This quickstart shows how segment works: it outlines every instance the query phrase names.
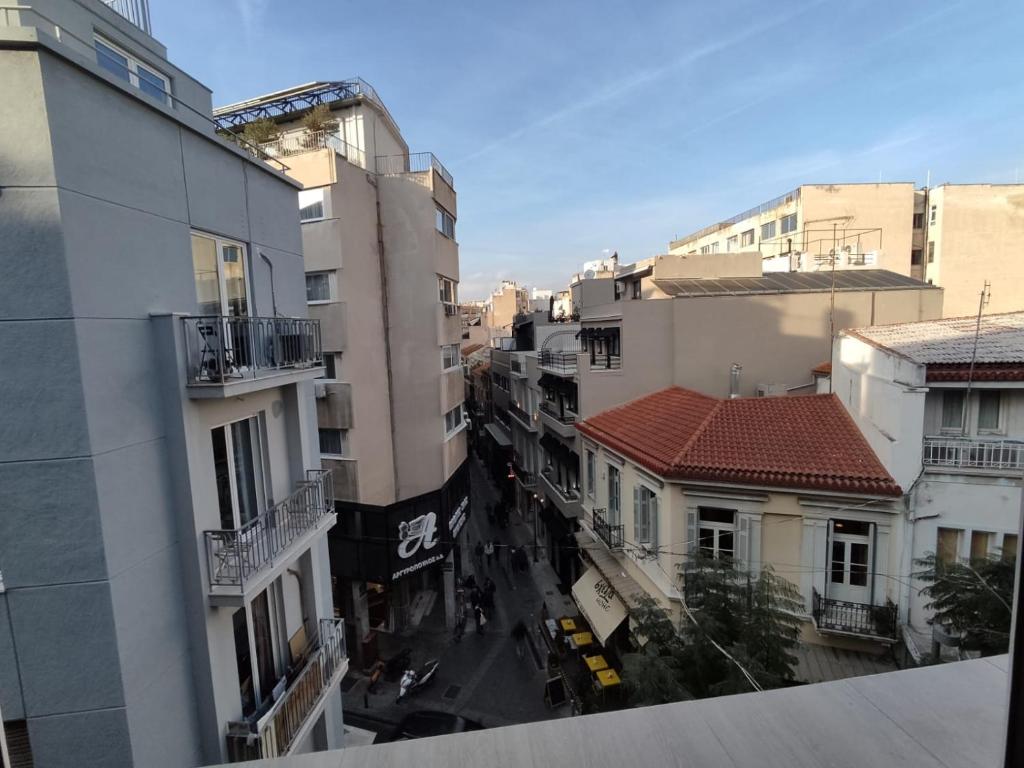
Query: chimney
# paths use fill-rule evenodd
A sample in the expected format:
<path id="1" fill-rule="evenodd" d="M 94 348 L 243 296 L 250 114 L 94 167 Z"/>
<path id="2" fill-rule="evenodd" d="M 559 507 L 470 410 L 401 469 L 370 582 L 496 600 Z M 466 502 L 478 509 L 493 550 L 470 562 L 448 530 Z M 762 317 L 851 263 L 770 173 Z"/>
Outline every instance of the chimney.
<path id="1" fill-rule="evenodd" d="M 612 268 L 613 274 L 617 270 L 618 266 L 618 259 L 619 259 L 617 251 L 612 254 L 611 258 L 613 269 Z"/>
<path id="2" fill-rule="evenodd" d="M 735 399 L 740 397 L 739 386 L 740 388 L 740 373 L 743 367 L 736 363 L 733 363 L 730 368 L 729 387 L 729 399 Z"/>

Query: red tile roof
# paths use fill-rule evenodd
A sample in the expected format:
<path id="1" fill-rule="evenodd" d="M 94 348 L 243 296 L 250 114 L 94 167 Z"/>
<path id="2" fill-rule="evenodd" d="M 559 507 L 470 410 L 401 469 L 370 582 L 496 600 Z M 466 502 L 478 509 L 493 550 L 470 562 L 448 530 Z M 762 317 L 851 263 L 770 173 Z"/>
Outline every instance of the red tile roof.
<path id="1" fill-rule="evenodd" d="M 896 496 L 902 491 L 882 465 L 835 394 L 721 400 L 673 386 L 599 414 L 577 424 L 580 432 L 665 478 Z"/>
<path id="2" fill-rule="evenodd" d="M 831 375 L 831 367 L 832 369 L 831 361 L 825 361 L 812 368 L 812 375 L 828 376 Z"/>
<path id="3" fill-rule="evenodd" d="M 974 381 L 1024 381 L 1024 365 L 1017 363 L 1000 364 L 996 363 L 984 363 L 976 364 L 972 373 L 970 364 L 927 364 L 926 369 L 926 380 L 930 382 L 966 382 L 969 378 Z"/>

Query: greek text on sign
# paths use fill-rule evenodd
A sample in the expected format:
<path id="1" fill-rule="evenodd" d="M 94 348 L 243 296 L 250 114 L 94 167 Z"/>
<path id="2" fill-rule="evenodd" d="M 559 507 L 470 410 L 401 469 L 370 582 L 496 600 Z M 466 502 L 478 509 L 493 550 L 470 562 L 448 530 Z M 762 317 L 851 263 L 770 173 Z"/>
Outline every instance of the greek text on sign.
<path id="1" fill-rule="evenodd" d="M 608 611 L 610 608 L 615 595 L 614 591 L 607 581 L 601 580 L 594 585 L 594 589 L 597 603 L 603 610 Z"/>
<path id="2" fill-rule="evenodd" d="M 417 553 L 421 547 L 425 550 L 430 550 L 438 543 L 437 524 L 437 518 L 436 513 L 430 512 L 408 521 L 399 522 L 399 537 L 398 556 L 404 559 L 408 559 Z"/>

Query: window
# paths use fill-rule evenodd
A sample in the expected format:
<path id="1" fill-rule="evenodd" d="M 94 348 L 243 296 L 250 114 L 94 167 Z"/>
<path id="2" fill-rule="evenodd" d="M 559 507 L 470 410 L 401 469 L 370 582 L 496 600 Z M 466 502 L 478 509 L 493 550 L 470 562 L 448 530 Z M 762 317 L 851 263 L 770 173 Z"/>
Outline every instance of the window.
<path id="1" fill-rule="evenodd" d="M 776 221 L 771 221 L 761 225 L 761 240 L 767 240 L 775 237 L 776 231 Z"/>
<path id="2" fill-rule="evenodd" d="M 847 587 L 867 587 L 869 570 L 872 527 L 870 523 L 852 520 L 833 520 L 832 528 L 830 583 Z M 856 594 L 844 590 L 831 593 L 836 597 L 851 598 Z"/>
<path id="3" fill-rule="evenodd" d="M 929 224 L 932 225 L 936 224 L 937 218 L 937 205 L 931 205 L 930 210 L 929 220 Z"/>
<path id="4" fill-rule="evenodd" d="M 342 457 L 346 456 L 347 430 L 335 428 L 319 428 L 319 439 L 320 451 L 322 455 Z"/>
<path id="5" fill-rule="evenodd" d="M 1004 534 L 1001 552 L 1002 558 L 1011 558 L 1016 559 L 1018 548 L 1018 534 Z"/>
<path id="6" fill-rule="evenodd" d="M 731 510 L 700 507 L 698 513 L 698 520 L 697 543 L 700 553 L 706 557 L 721 558 L 733 558 L 735 553 L 734 537 L 736 512 Z"/>
<path id="7" fill-rule="evenodd" d="M 937 566 L 948 566 L 956 563 L 959 549 L 959 540 L 961 531 L 957 529 L 945 528 L 939 527 L 937 536 L 936 559 Z"/>
<path id="8" fill-rule="evenodd" d="M 342 354 L 340 351 L 335 353 L 324 353 L 325 379 L 330 380 L 337 380 L 338 376 L 338 369 L 340 366 Z"/>
<path id="9" fill-rule="evenodd" d="M 734 235 L 727 238 L 726 243 L 726 252 L 732 252 L 737 250 L 738 236 Z"/>
<path id="10" fill-rule="evenodd" d="M 797 214 L 793 213 L 781 218 L 781 234 L 784 235 L 796 231 L 797 227 Z"/>
<path id="11" fill-rule="evenodd" d="M 170 90 L 168 79 L 156 70 L 140 62 L 135 58 L 109 41 L 96 37 L 93 42 L 97 55 L 97 63 L 104 69 L 160 102 L 166 104 Z"/>
<path id="12" fill-rule="evenodd" d="M 700 248 L 700 253 L 703 255 L 709 254 L 711 252 L 710 247 L 711 249 L 710 245 L 705 245 Z"/>
<path id="13" fill-rule="evenodd" d="M 654 492 L 644 486 L 637 486 L 634 490 L 634 535 L 636 543 L 649 545 L 657 548 L 658 514 L 658 500 Z"/>
<path id="14" fill-rule="evenodd" d="M 608 464 L 608 523 L 611 525 L 619 525 L 621 520 L 620 489 L 620 473 L 618 468 Z"/>
<path id="15" fill-rule="evenodd" d="M 979 390 L 978 431 L 985 431 L 994 432 L 1000 430 L 1000 416 L 1001 394 L 998 390 Z"/>
<path id="16" fill-rule="evenodd" d="M 191 237 L 195 285 L 200 315 L 237 316 L 248 316 L 246 253 L 241 244 L 194 232 Z"/>
<path id="17" fill-rule="evenodd" d="M 435 224 L 437 231 L 450 239 L 454 239 L 454 232 L 455 220 L 453 216 L 442 207 L 436 206 L 436 217 Z"/>
<path id="18" fill-rule="evenodd" d="M 716 242 L 712 243 L 711 246 L 711 253 L 718 253 L 720 244 L 717 240 Z"/>
<path id="19" fill-rule="evenodd" d="M 325 218 L 324 205 L 324 188 L 301 190 L 298 193 L 300 221 L 305 222 L 319 220 Z"/>
<path id="20" fill-rule="evenodd" d="M 439 292 L 439 301 L 446 306 L 446 314 L 454 315 L 457 314 L 457 283 L 449 278 L 438 276 Z"/>
<path id="21" fill-rule="evenodd" d="M 970 558 L 972 561 L 979 560 L 984 560 L 988 558 L 992 533 L 981 531 L 972 531 L 971 536 L 971 541 Z"/>
<path id="22" fill-rule="evenodd" d="M 463 402 L 445 414 L 445 437 L 451 437 L 464 426 Z"/>
<path id="23" fill-rule="evenodd" d="M 740 243 L 742 247 L 750 246 L 754 244 L 755 234 L 755 229 L 751 229 L 741 233 L 740 237 L 741 241 Z"/>
<path id="24" fill-rule="evenodd" d="M 945 390 L 942 395 L 942 404 L 941 427 L 944 430 L 961 430 L 963 425 L 963 414 L 964 392 L 959 390 Z"/>
<path id="25" fill-rule="evenodd" d="M 586 450 L 586 490 L 589 497 L 594 498 L 596 485 L 596 458 L 593 451 Z"/>
<path id="26" fill-rule="evenodd" d="M 927 259 L 928 263 L 933 263 L 935 256 L 935 246 L 934 241 L 929 241 L 927 247 L 928 254 Z"/>
<path id="27" fill-rule="evenodd" d="M 924 216 L 923 212 L 919 213 L 913 213 L 913 229 L 919 230 L 923 229 L 924 221 Z"/>
<path id="28" fill-rule="evenodd" d="M 448 370 L 460 366 L 460 344 L 450 344 L 442 347 L 442 359 L 443 369 Z"/>
<path id="29" fill-rule="evenodd" d="M 211 431 L 214 478 L 217 490 L 221 527 L 226 530 L 238 529 L 253 520 L 266 509 L 266 470 L 264 462 L 264 431 L 261 416 L 255 416 L 215 428 Z"/>
<path id="30" fill-rule="evenodd" d="M 636 280 L 632 281 L 631 285 L 632 289 L 632 299 L 642 299 L 642 284 L 640 279 Z"/>
<path id="31" fill-rule="evenodd" d="M 921 249 L 912 249 L 911 256 L 911 265 L 916 266 L 921 265 L 923 260 L 923 253 Z"/>
<path id="32" fill-rule="evenodd" d="M 311 304 L 330 302 L 336 298 L 336 271 L 330 271 L 306 273 L 306 288 L 307 302 Z"/>

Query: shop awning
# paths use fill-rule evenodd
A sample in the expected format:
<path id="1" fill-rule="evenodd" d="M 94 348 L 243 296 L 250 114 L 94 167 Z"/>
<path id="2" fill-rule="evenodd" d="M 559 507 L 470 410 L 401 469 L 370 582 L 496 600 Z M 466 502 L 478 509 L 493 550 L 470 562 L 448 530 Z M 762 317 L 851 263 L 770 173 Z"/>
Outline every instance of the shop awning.
<path id="1" fill-rule="evenodd" d="M 612 552 L 602 543 L 598 542 L 589 532 L 582 530 L 574 533 L 578 548 L 585 551 L 594 566 L 600 571 L 622 601 L 631 608 L 639 606 L 639 598 L 647 594 L 637 581 L 627 574 Z"/>
<path id="2" fill-rule="evenodd" d="M 608 638 L 627 617 L 626 607 L 596 567 L 590 567 L 572 587 L 572 594 L 578 606 L 590 625 L 594 633 L 603 645 Z"/>

